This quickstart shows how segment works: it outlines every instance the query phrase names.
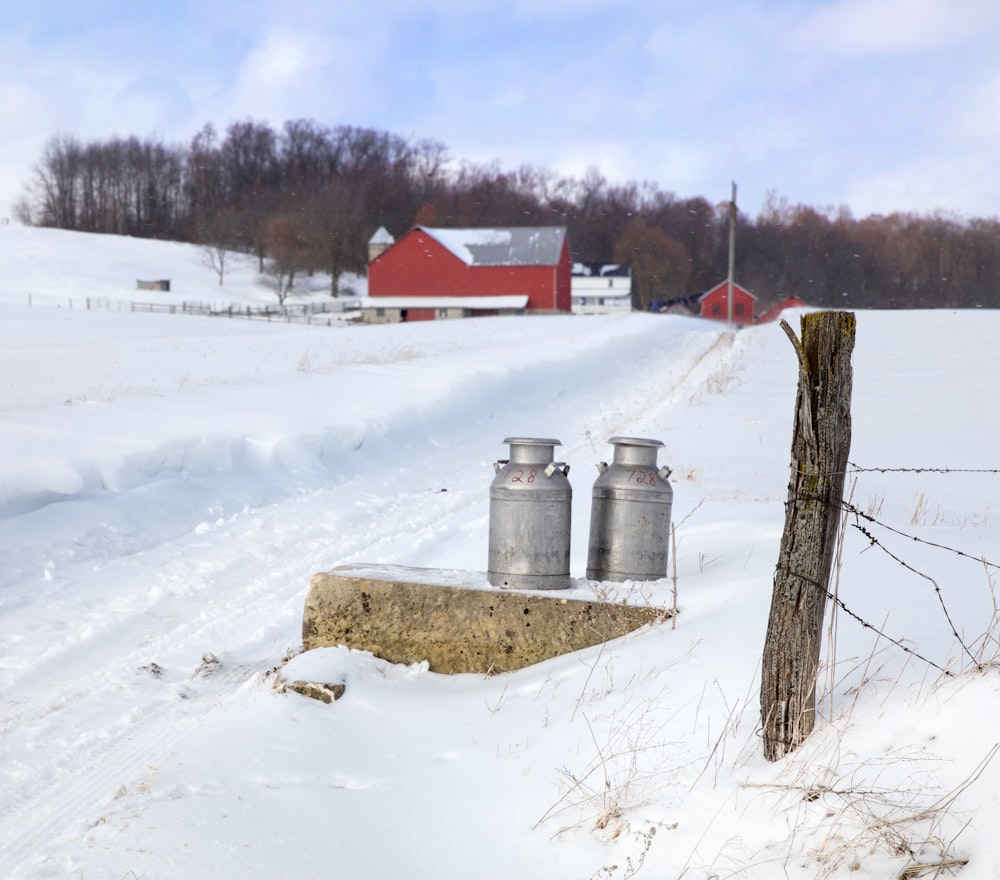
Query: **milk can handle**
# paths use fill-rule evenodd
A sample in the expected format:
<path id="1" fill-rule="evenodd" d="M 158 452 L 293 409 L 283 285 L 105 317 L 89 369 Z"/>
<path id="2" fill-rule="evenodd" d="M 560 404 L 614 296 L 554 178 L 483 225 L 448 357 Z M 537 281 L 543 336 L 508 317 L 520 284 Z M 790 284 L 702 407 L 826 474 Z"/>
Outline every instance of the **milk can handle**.
<path id="1" fill-rule="evenodd" d="M 561 470 L 564 476 L 567 476 L 569 472 L 569 465 L 564 462 L 550 462 L 544 470 L 545 478 L 551 478 L 552 474 L 557 470 Z"/>
<path id="2" fill-rule="evenodd" d="M 661 479 L 667 479 L 673 471 L 667 466 L 665 465 L 659 469 L 658 474 Z"/>
<path id="3" fill-rule="evenodd" d="M 494 463 L 494 467 L 495 473 L 499 473 L 502 467 L 503 466 L 509 464 L 509 459 L 505 460 L 499 460 Z"/>

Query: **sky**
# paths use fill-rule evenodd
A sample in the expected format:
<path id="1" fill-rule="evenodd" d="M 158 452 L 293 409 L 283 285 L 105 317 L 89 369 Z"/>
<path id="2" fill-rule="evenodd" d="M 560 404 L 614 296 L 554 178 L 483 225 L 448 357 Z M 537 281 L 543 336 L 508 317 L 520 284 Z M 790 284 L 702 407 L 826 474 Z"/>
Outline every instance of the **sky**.
<path id="1" fill-rule="evenodd" d="M 777 763 L 764 760 L 760 738 L 759 676 L 785 510 L 798 368 L 793 348 L 776 322 L 731 331 L 716 322 L 674 315 L 517 316 L 360 327 L 132 311 L 136 277 L 171 277 L 171 292 L 141 292 L 161 302 L 274 303 L 251 261 L 235 261 L 222 289 L 195 245 L 0 225 L 0 703 L 0 876 L 7 880 L 302 880 L 308 878 L 638 880 L 883 880 L 901 877 L 995 879 L 1000 861 L 1000 598 L 997 594 L 999 411 L 985 405 L 1000 382 L 1000 310 L 858 311 L 847 500 L 871 519 L 847 518 L 826 620 L 817 728 L 801 748 Z M 510 456 L 504 437 L 556 437 L 571 487 L 570 587 L 549 596 L 670 607 L 677 587 L 677 620 L 504 674 L 441 674 L 421 659 L 394 664 L 354 644 L 298 652 L 311 576 L 339 565 L 422 567 L 446 583 L 486 590 L 493 463 Z M 592 486 L 616 436 L 658 439 L 673 492 L 668 577 L 654 581 L 588 582 Z M 276 678 L 346 685 L 342 699 L 328 705 L 273 688 Z M 296 297 L 330 300 L 319 277 Z"/>
<path id="2" fill-rule="evenodd" d="M 91 140 L 130 134 L 186 143 L 207 122 L 219 129 L 248 117 L 277 125 L 294 118 L 368 127 L 444 142 L 454 160 L 537 166 L 579 177 L 594 167 L 611 181 L 651 181 L 676 196 L 726 201 L 735 180 L 741 210 L 756 216 L 769 194 L 819 208 L 848 207 L 856 217 L 899 210 L 995 217 L 1000 203 L 1000 52 L 1000 6 L 993 0 L 722 0 L 713 4 L 670 0 L 472 0 L 342 0 L 338 2 L 238 0 L 152 0 L 146 1 L 0 0 L 0 102 L 4 109 L 3 148 L 0 152 L 0 217 L 20 194 L 47 139 L 60 132 Z"/>

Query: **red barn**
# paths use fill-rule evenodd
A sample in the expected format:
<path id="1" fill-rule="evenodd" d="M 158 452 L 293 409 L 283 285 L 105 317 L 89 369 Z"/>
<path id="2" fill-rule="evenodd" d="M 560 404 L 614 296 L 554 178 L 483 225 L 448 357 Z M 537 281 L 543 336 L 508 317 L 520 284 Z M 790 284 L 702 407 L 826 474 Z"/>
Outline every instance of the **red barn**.
<path id="1" fill-rule="evenodd" d="M 375 257 L 368 265 L 368 294 L 375 305 L 379 297 L 392 297 L 394 303 L 406 302 L 406 320 L 436 317 L 435 303 L 461 302 L 474 305 L 468 312 L 478 314 L 497 313 L 515 297 L 529 311 L 546 313 L 571 311 L 571 265 L 566 227 L 515 227 L 459 229 L 426 228 L 417 226 Z M 497 308 L 489 308 L 495 297 Z"/>
<path id="2" fill-rule="evenodd" d="M 727 321 L 729 317 L 728 310 L 728 281 L 723 281 L 706 292 L 699 297 L 700 311 L 700 316 L 704 318 Z M 754 323 L 754 310 L 757 297 L 741 286 L 734 282 L 732 286 L 733 296 L 733 305 L 732 314 L 733 322 L 738 325 L 749 325 Z"/>
<path id="3" fill-rule="evenodd" d="M 760 315 L 757 319 L 756 323 L 762 324 L 776 320 L 784 310 L 795 308 L 806 308 L 808 304 L 796 297 L 791 297 L 782 301 Z"/>

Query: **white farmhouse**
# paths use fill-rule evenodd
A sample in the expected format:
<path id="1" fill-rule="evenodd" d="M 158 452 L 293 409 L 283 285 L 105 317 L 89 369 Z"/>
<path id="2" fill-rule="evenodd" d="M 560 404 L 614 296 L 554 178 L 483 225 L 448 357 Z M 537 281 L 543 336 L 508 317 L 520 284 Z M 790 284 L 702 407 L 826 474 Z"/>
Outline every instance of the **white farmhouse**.
<path id="1" fill-rule="evenodd" d="M 573 314 L 605 314 L 631 311 L 631 276 L 630 267 L 626 264 L 604 263 L 574 263 L 572 267 L 571 286 L 571 308 Z"/>

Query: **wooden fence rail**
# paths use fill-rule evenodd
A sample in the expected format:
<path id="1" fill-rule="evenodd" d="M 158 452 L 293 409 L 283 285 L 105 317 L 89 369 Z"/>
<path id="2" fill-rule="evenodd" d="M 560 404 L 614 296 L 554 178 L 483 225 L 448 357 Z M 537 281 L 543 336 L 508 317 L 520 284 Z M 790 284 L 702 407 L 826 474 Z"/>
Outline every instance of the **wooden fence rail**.
<path id="1" fill-rule="evenodd" d="M 359 312 L 361 306 L 354 300 L 345 300 L 258 306 L 229 304 L 220 306 L 201 302 L 160 303 L 117 300 L 106 297 L 85 297 L 81 300 L 71 298 L 46 300 L 42 302 L 61 305 L 64 301 L 70 309 L 80 307 L 91 310 L 127 311 L 136 313 L 183 314 L 216 317 L 239 318 L 253 320 L 314 323 L 314 318 L 321 315 L 354 314 Z M 28 295 L 28 305 L 35 304 L 35 297 Z"/>

